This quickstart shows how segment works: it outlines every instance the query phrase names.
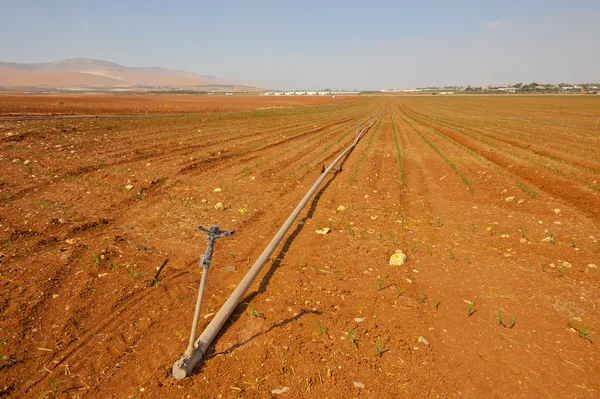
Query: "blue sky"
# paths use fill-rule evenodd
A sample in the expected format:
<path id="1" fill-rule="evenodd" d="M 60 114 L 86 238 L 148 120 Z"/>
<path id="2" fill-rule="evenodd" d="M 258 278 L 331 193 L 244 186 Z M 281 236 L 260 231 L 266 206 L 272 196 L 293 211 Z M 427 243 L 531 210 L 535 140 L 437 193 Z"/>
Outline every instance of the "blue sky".
<path id="1" fill-rule="evenodd" d="M 432 85 L 482 85 L 487 73 L 489 85 L 522 82 L 573 82 L 600 81 L 600 1 L 540 1 L 536 0 L 506 1 L 241 1 L 56 1 L 0 0 L 0 61 L 29 62 L 46 62 L 78 57 L 102 59 L 128 66 L 157 66 L 184 70 L 279 89 L 302 89 L 336 88 L 355 89 L 407 88 Z"/>

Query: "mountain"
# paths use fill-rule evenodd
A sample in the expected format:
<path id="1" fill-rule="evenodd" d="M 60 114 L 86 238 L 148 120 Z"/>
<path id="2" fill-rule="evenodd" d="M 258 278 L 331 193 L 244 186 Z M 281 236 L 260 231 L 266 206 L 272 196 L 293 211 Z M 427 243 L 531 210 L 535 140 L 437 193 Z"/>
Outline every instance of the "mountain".
<path id="1" fill-rule="evenodd" d="M 233 86 L 232 83 L 210 76 L 205 76 L 179 70 L 173 70 L 156 67 L 127 67 L 108 61 L 80 58 L 76 58 L 55 62 L 31 64 L 8 62 L 0 62 L 0 86 L 11 87 L 34 87 L 43 86 L 59 88 L 72 87 L 89 87 L 122 88 L 145 87 L 191 88 L 195 86 Z"/>

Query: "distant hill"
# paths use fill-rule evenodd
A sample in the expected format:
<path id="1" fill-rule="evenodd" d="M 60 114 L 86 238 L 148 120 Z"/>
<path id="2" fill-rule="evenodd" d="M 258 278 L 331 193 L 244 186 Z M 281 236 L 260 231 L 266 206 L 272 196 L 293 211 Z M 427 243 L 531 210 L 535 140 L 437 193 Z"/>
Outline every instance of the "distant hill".
<path id="1" fill-rule="evenodd" d="M 232 83 L 215 77 L 201 75 L 179 70 L 173 70 L 156 67 L 127 67 L 108 61 L 80 58 L 76 58 L 55 62 L 31 64 L 8 62 L 0 62 L 0 87 L 38 87 L 63 88 L 119 88 L 123 89 L 136 87 L 184 89 L 208 87 L 232 88 L 245 86 L 236 86 Z"/>

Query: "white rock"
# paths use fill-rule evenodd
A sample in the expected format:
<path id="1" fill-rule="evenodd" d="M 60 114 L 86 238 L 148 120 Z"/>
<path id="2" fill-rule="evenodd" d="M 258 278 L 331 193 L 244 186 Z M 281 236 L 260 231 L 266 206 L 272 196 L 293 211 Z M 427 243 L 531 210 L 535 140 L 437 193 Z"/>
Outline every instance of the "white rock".
<path id="1" fill-rule="evenodd" d="M 337 211 L 345 211 L 345 206 L 341 205 L 337 208 Z"/>
<path id="2" fill-rule="evenodd" d="M 554 211 L 556 214 L 560 213 L 560 209 L 556 208 L 555 207 Z"/>
<path id="3" fill-rule="evenodd" d="M 315 231 L 317 234 L 324 235 L 328 234 L 330 231 L 330 229 L 326 227 Z"/>
<path id="4" fill-rule="evenodd" d="M 290 388 L 286 386 L 280 389 L 276 389 L 272 390 L 272 394 L 275 395 L 279 395 L 287 392 L 291 389 Z"/>
<path id="5" fill-rule="evenodd" d="M 218 187 L 214 189 L 213 192 L 221 192 L 222 190 L 222 189 Z"/>
<path id="6" fill-rule="evenodd" d="M 27 165 L 32 162 L 29 160 L 25 160 L 23 163 L 23 165 Z"/>
<path id="7" fill-rule="evenodd" d="M 355 387 L 361 389 L 365 389 L 365 384 L 361 382 L 353 381 L 354 388 Z"/>
<path id="8" fill-rule="evenodd" d="M 354 318 L 354 321 L 358 323 L 360 323 L 364 321 L 366 319 L 364 318 Z"/>
<path id="9" fill-rule="evenodd" d="M 402 250 L 398 249 L 390 258 L 389 263 L 390 266 L 399 266 L 403 265 L 406 261 L 407 260 L 407 256 Z"/>
<path id="10" fill-rule="evenodd" d="M 422 336 L 419 336 L 418 341 L 428 346 L 430 345 L 428 341 Z"/>
<path id="11" fill-rule="evenodd" d="M 224 205 L 220 202 L 218 202 L 218 203 L 214 205 L 214 208 L 218 210 L 224 210 Z"/>
<path id="12" fill-rule="evenodd" d="M 596 269 L 597 267 L 597 265 L 591 263 L 586 266 L 589 268 Z"/>
<path id="13" fill-rule="evenodd" d="M 515 197 L 514 196 L 510 196 L 510 197 L 505 198 L 505 202 L 511 202 L 515 200 Z"/>
<path id="14" fill-rule="evenodd" d="M 520 204 L 522 204 L 526 201 L 523 199 L 519 199 L 517 203 Z"/>

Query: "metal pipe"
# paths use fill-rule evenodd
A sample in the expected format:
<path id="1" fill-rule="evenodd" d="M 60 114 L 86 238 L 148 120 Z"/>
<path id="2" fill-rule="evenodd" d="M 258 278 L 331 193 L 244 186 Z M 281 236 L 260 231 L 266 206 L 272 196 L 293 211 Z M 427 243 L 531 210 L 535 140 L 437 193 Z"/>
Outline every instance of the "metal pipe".
<path id="1" fill-rule="evenodd" d="M 187 348 L 185 352 L 185 356 L 191 356 L 193 352 L 197 330 L 198 322 L 202 305 L 204 292 L 208 273 L 208 267 L 205 261 L 205 257 L 203 256 L 200 261 L 200 265 L 202 266 L 202 274 L 196 304 L 194 316 L 190 336 L 189 343 Z"/>
<path id="2" fill-rule="evenodd" d="M 202 333 L 195 343 L 195 351 L 190 355 L 184 354 L 184 356 L 173 364 L 172 372 L 174 379 L 182 379 L 190 375 L 197 363 L 201 361 L 208 348 L 231 315 L 241 299 L 260 272 L 299 214 L 324 180 L 339 161 L 353 149 L 364 135 L 383 114 L 383 109 L 373 120 L 370 124 L 362 129 L 351 146 L 342 152 L 330 165 L 322 174 L 303 198 L 270 242 L 233 292 Z"/>

